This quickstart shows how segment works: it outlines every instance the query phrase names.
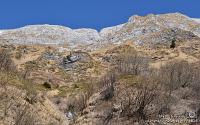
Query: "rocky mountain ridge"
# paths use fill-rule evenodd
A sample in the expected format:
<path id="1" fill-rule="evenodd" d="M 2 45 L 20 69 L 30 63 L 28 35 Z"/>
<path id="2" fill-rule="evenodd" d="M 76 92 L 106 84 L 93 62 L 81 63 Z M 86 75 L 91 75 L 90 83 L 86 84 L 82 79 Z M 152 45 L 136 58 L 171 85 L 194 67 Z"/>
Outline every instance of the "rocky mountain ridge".
<path id="1" fill-rule="evenodd" d="M 198 19 L 190 18 L 182 14 L 178 13 L 173 13 L 169 14 L 164 14 L 156 15 L 150 14 L 146 16 L 139 16 L 135 15 L 129 18 L 128 22 L 126 23 L 111 27 L 105 28 L 98 32 L 97 30 L 85 28 L 79 29 L 72 29 L 67 27 L 55 25 L 34 25 L 26 26 L 21 28 L 10 30 L 5 30 L 0 32 L 0 37 L 1 41 L 12 43 L 23 44 L 50 44 L 61 45 L 65 44 L 73 48 L 79 46 L 86 46 L 91 45 L 96 48 L 100 46 L 104 43 L 110 43 L 119 44 L 123 42 L 128 40 L 133 41 L 138 45 L 143 45 L 140 43 L 144 43 L 143 38 L 151 38 L 157 36 L 154 34 L 163 34 L 167 35 L 164 31 L 169 30 L 167 29 L 172 29 L 176 31 L 180 30 L 186 32 L 191 35 L 192 34 L 199 38 L 200 34 L 200 24 Z M 166 38 L 171 36 L 167 36 L 165 37 L 159 37 L 155 38 L 157 43 L 164 41 L 167 41 Z"/>

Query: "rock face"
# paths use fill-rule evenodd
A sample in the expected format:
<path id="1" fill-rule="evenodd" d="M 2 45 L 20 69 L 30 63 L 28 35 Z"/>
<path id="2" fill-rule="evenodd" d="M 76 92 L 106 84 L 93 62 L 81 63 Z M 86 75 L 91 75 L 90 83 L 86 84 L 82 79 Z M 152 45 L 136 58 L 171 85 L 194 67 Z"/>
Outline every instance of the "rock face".
<path id="1" fill-rule="evenodd" d="M 141 16 L 134 16 L 130 17 L 128 22 L 124 24 L 117 30 L 113 30 L 112 34 L 105 30 L 100 33 L 103 34 L 110 34 L 108 39 L 107 40 L 107 41 L 111 41 L 115 43 L 122 42 L 128 40 L 136 41 L 136 43 L 138 43 L 137 41 L 138 39 L 142 39 L 144 37 L 152 37 L 153 34 L 165 34 L 165 32 L 162 32 L 170 28 L 182 30 L 187 31 L 191 31 L 189 32 L 196 34 L 194 35 L 200 36 L 200 29 L 199 31 L 200 26 L 197 22 L 186 16 L 178 13 L 174 13 L 170 14 L 166 14 L 156 15 L 151 14 L 143 17 Z M 159 42 L 163 40 L 161 39 L 157 39 L 158 41 L 156 42 Z M 104 32 L 106 31 L 107 33 Z"/>
<path id="2" fill-rule="evenodd" d="M 73 30 L 67 27 L 52 25 L 30 25 L 32 26 L 27 26 L 22 28 L 11 30 L 4 31 L 1 35 L 1 39 L 5 39 L 11 43 L 26 44 L 69 44 L 69 46 L 73 46 L 79 44 L 90 44 L 94 42 L 99 40 L 99 35 L 97 31 L 92 29 L 79 29 Z"/>
<path id="3" fill-rule="evenodd" d="M 144 45 L 146 40 L 150 39 L 149 43 L 153 43 L 152 38 L 156 38 L 154 39 L 157 43 L 162 42 L 168 42 L 170 36 L 169 35 L 171 29 L 175 29 L 175 31 L 181 31 L 178 36 L 180 39 L 181 37 L 190 39 L 191 34 L 193 36 L 200 37 L 200 24 L 198 19 L 193 19 L 179 13 L 173 13 L 169 14 L 165 14 L 157 15 L 150 14 L 146 16 L 138 16 L 136 15 L 129 18 L 128 22 L 123 24 L 112 27 L 105 28 L 98 32 L 96 30 L 83 28 L 84 29 L 72 29 L 67 27 L 54 25 L 35 25 L 27 26 L 22 28 L 11 30 L 0 31 L 0 39 L 6 41 L 10 43 L 27 44 L 61 44 L 61 45 L 65 44 L 69 46 L 69 47 L 86 46 L 90 45 L 92 49 L 100 47 L 104 43 L 110 43 L 119 44 L 125 41 L 129 40 L 134 41 L 138 45 Z M 182 32 L 188 32 L 183 34 Z"/>

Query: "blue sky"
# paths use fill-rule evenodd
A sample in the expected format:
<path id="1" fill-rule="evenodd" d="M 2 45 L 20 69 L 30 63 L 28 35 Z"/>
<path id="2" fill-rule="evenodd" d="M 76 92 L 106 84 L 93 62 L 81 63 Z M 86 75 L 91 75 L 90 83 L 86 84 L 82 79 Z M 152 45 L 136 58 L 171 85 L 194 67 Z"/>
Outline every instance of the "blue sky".
<path id="1" fill-rule="evenodd" d="M 104 27 L 112 26 L 126 22 L 130 16 L 137 14 L 138 15 L 145 15 L 151 13 L 158 14 L 163 13 L 176 12 L 180 12 L 187 15 L 191 17 L 200 18 L 200 0 L 0 0 L 0 29 L 5 29 L 16 28 L 32 24 L 51 24 L 62 25 L 67 26 L 71 28 L 93 28 L 99 30 Z"/>

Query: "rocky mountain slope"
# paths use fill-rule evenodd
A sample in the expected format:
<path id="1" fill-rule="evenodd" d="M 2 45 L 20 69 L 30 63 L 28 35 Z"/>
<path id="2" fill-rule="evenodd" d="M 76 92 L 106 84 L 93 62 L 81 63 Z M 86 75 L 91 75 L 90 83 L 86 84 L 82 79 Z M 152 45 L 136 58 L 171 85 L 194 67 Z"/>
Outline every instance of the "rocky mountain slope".
<path id="1" fill-rule="evenodd" d="M 129 18 L 128 22 L 120 25 L 103 29 L 99 32 L 93 29 L 73 29 L 66 27 L 62 26 L 50 25 L 36 25 L 26 26 L 22 28 L 12 30 L 8 30 L 2 31 L 0 35 L 0 39 L 5 42 L 23 44 L 53 44 L 57 45 L 59 44 L 63 45 L 64 44 L 70 47 L 76 47 L 80 45 L 83 46 L 92 45 L 96 47 L 101 47 L 101 45 L 108 43 L 112 43 L 116 44 L 118 43 L 122 43 L 128 40 L 134 41 L 137 44 L 142 45 L 143 41 L 139 39 L 145 39 L 142 37 L 149 38 L 155 38 L 157 42 L 163 41 L 163 38 L 166 42 L 165 36 L 168 37 L 167 29 L 178 30 L 183 30 L 183 32 L 188 32 L 188 37 L 196 35 L 196 36 L 200 36 L 200 25 L 196 18 L 195 20 L 179 13 L 170 13 L 172 14 L 167 14 L 155 15 L 151 14 L 144 17 L 135 15 Z M 154 34 L 163 34 L 164 37 L 157 38 Z M 175 36 L 169 36 L 170 37 L 177 37 Z"/>
<path id="2" fill-rule="evenodd" d="M 194 125 L 200 118 L 200 47 L 200 24 L 197 19 L 190 18 L 179 13 L 141 16 L 133 16 L 129 18 L 128 22 L 112 27 L 104 28 L 99 32 L 92 29 L 72 29 L 64 26 L 48 25 L 33 25 L 11 30 L 0 30 L 0 125 L 104 125 L 156 125 L 160 124 L 173 125 Z M 180 120 L 180 124 L 176 122 Z"/>
<path id="3" fill-rule="evenodd" d="M 92 29 L 81 29 L 73 30 L 67 27 L 50 25 L 31 25 L 33 26 L 28 26 L 21 28 L 13 30 L 11 30 L 3 31 L 1 35 L 1 39 L 3 39 L 7 41 L 12 43 L 27 44 L 56 44 L 54 45 L 61 44 L 68 44 L 72 46 L 75 44 L 82 43 L 89 44 L 93 41 L 97 41 L 99 40 L 99 36 L 97 31 Z"/>

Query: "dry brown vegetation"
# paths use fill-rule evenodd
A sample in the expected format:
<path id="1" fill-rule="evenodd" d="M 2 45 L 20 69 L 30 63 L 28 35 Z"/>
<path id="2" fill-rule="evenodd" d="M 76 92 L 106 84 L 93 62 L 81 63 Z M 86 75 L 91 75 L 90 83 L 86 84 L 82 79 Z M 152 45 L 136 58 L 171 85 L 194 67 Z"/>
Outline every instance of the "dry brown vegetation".
<path id="1" fill-rule="evenodd" d="M 34 125 L 42 123 L 41 118 L 37 119 L 38 117 L 38 109 L 34 109 L 36 103 L 42 103 L 41 98 L 43 97 L 41 96 L 40 96 L 36 87 L 31 81 L 25 77 L 22 76 L 24 76 L 23 72 L 19 72 L 11 58 L 9 51 L 5 50 L 1 50 L 0 57 L 0 123 L 4 125 L 30 125 Z"/>
<path id="2" fill-rule="evenodd" d="M 77 62 L 78 65 L 92 64 L 86 68 L 77 70 L 72 68 L 70 71 L 63 70 L 55 60 L 53 64 L 47 59 L 40 59 L 25 62 L 23 65 L 23 69 L 18 69 L 12 59 L 12 57 L 8 50 L 1 50 L 0 57 L 0 88 L 1 90 L 0 95 L 1 109 L 3 109 L 3 114 L 0 119 L 6 122 L 6 118 L 12 113 L 12 124 L 19 125 L 34 125 L 40 122 L 40 119 L 35 119 L 37 115 L 37 111 L 33 109 L 33 106 L 40 104 L 47 98 L 51 99 L 60 111 L 63 116 L 70 112 L 74 115 L 70 120 L 72 124 L 80 124 L 87 118 L 91 121 L 96 120 L 95 123 L 112 125 L 113 124 L 124 121 L 131 123 L 148 124 L 148 120 L 154 120 L 163 119 L 157 116 L 164 115 L 172 115 L 176 112 L 175 108 L 180 107 L 189 107 L 187 111 L 196 111 L 199 118 L 200 85 L 199 82 L 200 81 L 199 70 L 200 63 L 196 62 L 192 63 L 184 60 L 174 60 L 168 61 L 158 69 L 154 69 L 149 67 L 150 58 L 146 55 L 142 54 L 131 47 L 127 47 L 127 51 L 124 47 L 116 47 L 121 50 L 114 49 L 106 53 L 105 57 L 113 57 L 107 62 L 103 62 L 95 63 L 102 72 L 97 75 L 93 75 L 92 68 L 95 68 L 93 64 L 96 60 L 90 57 L 89 53 L 87 53 L 86 63 L 81 63 Z M 12 94 L 12 87 L 16 87 L 20 90 L 19 94 L 19 98 Z M 36 79 L 39 76 L 45 79 L 41 83 L 37 83 Z M 59 93 L 52 96 L 47 96 L 50 91 Z M 180 111 L 180 115 L 183 115 L 185 109 Z M 52 84 L 57 84 L 58 86 L 52 88 Z M 41 71 L 46 69 L 48 66 L 48 72 Z M 12 109 L 18 107 L 16 111 Z M 50 68 L 54 68 L 54 70 L 49 70 Z M 54 74 L 58 74 L 59 78 Z M 38 73 L 38 76 L 33 75 Z M 63 56 L 59 54 L 60 58 Z M 60 81 L 62 81 L 62 87 L 61 85 Z M 197 109 L 191 108 L 192 106 Z M 18 102 L 20 99 L 22 102 Z"/>
<path id="3" fill-rule="evenodd" d="M 102 77 L 101 76 L 100 88 L 104 88 L 100 91 L 101 97 L 105 102 L 101 104 L 107 103 L 106 101 L 112 102 L 113 106 L 118 105 L 117 109 L 111 106 L 110 109 L 114 108 L 112 113 L 108 116 L 109 120 L 105 124 L 112 124 L 112 119 L 119 120 L 118 118 L 123 118 L 128 119 L 133 122 L 137 122 L 140 124 L 148 124 L 147 120 L 154 120 L 163 119 L 158 116 L 167 115 L 173 115 L 172 105 L 178 105 L 179 101 L 182 99 L 186 101 L 189 101 L 191 105 L 199 106 L 199 99 L 193 97 L 199 97 L 197 96 L 192 96 L 199 92 L 199 85 L 197 81 L 199 81 L 199 70 L 195 69 L 200 65 L 197 63 L 190 63 L 186 61 L 182 60 L 177 60 L 171 61 L 164 65 L 159 69 L 150 69 L 148 65 L 148 59 L 135 53 L 121 53 L 116 57 L 116 61 L 110 71 Z M 179 92 L 179 90 L 181 96 L 175 94 Z M 187 98 L 182 96 L 189 96 L 192 98 Z M 126 80 L 121 81 L 122 78 Z M 94 104 L 97 108 L 99 106 Z M 103 98 L 108 97 L 110 98 Z"/>

